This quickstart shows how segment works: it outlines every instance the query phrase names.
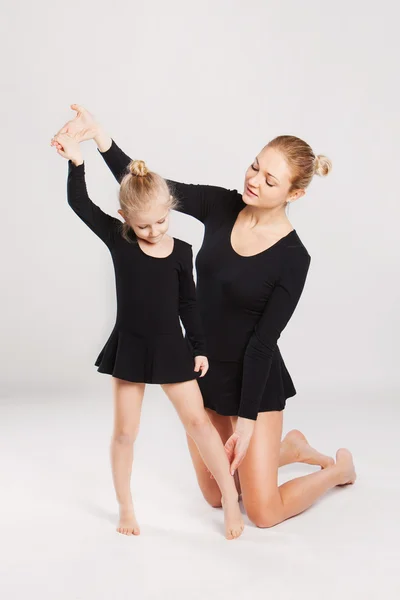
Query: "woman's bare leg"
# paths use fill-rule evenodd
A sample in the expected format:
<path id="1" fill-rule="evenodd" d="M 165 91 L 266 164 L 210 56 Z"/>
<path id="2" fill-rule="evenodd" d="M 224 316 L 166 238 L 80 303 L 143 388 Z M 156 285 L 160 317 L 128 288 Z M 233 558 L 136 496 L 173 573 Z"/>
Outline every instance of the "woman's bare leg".
<path id="1" fill-rule="evenodd" d="M 291 430 L 281 442 L 280 452 L 279 467 L 288 464 L 298 462 L 321 466 L 323 468 L 334 464 L 334 459 L 320 453 L 309 445 L 307 440 L 303 434 L 297 430 Z M 193 439 L 187 433 L 187 441 L 191 457 L 195 470 L 198 483 L 205 500 L 212 506 L 218 508 L 222 507 L 221 498 L 221 492 L 217 483 L 204 462 L 200 453 Z M 206 411 L 211 421 L 218 432 L 224 445 L 234 431 L 234 426 L 236 418 L 222 415 L 220 415 L 213 410 L 206 408 Z M 241 492 L 239 472 L 236 469 L 234 477 L 237 490 L 240 498 Z"/>
<path id="2" fill-rule="evenodd" d="M 174 384 L 162 384 L 163 389 L 175 408 L 187 433 L 195 442 L 204 462 L 212 473 L 222 493 L 222 503 L 224 511 L 225 535 L 227 539 L 233 539 L 240 536 L 244 527 L 243 519 L 238 502 L 238 494 L 234 480 L 229 471 L 229 461 L 219 434 L 213 425 L 204 408 L 202 396 L 197 381 L 193 380 Z"/>
<path id="3" fill-rule="evenodd" d="M 135 516 L 130 485 L 133 459 L 133 449 L 139 430 L 141 410 L 145 387 L 144 383 L 134 383 L 112 377 L 114 397 L 114 425 L 110 449 L 113 481 L 119 508 L 120 519 L 117 532 L 127 535 L 140 535 L 140 529 Z"/>
<path id="4" fill-rule="evenodd" d="M 347 449 L 340 449 L 336 456 L 336 463 L 322 470 L 290 481 L 278 487 L 278 470 L 280 462 L 280 454 L 282 427 L 282 412 L 265 412 L 259 413 L 252 438 L 245 458 L 239 468 L 239 473 L 242 491 L 243 502 L 250 520 L 259 527 L 271 527 L 304 511 L 328 490 L 336 486 L 354 483 L 356 475 L 351 454 Z"/>
<path id="5" fill-rule="evenodd" d="M 334 464 L 334 459 L 319 452 L 311 446 L 305 436 L 299 430 L 291 430 L 284 438 L 281 443 L 279 465 L 280 467 L 289 464 L 298 462 L 318 466 L 324 469 Z"/>

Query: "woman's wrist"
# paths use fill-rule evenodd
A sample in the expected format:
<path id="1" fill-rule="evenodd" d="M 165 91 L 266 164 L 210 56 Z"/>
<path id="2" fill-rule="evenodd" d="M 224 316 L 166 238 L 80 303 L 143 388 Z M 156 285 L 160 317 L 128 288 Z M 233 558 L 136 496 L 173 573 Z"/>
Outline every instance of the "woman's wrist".
<path id="1" fill-rule="evenodd" d="M 238 417 L 237 423 L 236 424 L 235 431 L 238 433 L 252 433 L 254 429 L 255 424 L 255 420 L 250 419 L 243 417 Z"/>
<path id="2" fill-rule="evenodd" d="M 94 137 L 94 139 L 97 145 L 100 152 L 106 152 L 111 147 L 112 143 L 112 139 L 104 130 L 100 129 L 99 129 Z"/>

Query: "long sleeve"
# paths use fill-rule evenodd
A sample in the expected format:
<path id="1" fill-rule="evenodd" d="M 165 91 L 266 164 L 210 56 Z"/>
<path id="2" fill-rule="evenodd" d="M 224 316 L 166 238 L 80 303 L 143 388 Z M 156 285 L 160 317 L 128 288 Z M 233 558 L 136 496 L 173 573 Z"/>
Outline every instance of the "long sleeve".
<path id="1" fill-rule="evenodd" d="M 285 256 L 281 275 L 273 290 L 262 315 L 254 330 L 246 348 L 244 357 L 242 387 L 238 416 L 256 420 L 263 392 L 268 378 L 273 356 L 279 337 L 289 321 L 298 303 L 304 287 L 310 263 L 310 256 L 304 249 L 298 246 L 287 247 L 287 252 Z"/>
<path id="2" fill-rule="evenodd" d="M 193 356 L 206 355 L 206 347 L 200 314 L 197 307 L 196 298 L 196 289 L 193 277 L 193 253 L 190 245 L 185 252 L 185 256 L 182 262 L 182 268 L 179 275 L 179 314 L 186 332 L 188 338 L 193 349 Z"/>
<path id="3" fill-rule="evenodd" d="M 67 196 L 68 203 L 74 211 L 81 219 L 109 248 L 112 243 L 113 236 L 120 222 L 119 220 L 105 213 L 96 205 L 90 199 L 87 192 L 84 163 L 76 167 L 72 161 L 68 161 Z"/>
<path id="4" fill-rule="evenodd" d="M 193 217 L 205 224 L 211 215 L 224 209 L 224 205 L 228 208 L 232 203 L 241 202 L 241 197 L 236 190 L 229 190 L 221 187 L 215 186 L 195 184 L 186 184 L 167 179 L 171 192 L 176 198 L 179 204 L 177 210 Z M 131 160 L 117 145 L 113 139 L 109 150 L 100 153 L 116 179 L 120 183 Z"/>

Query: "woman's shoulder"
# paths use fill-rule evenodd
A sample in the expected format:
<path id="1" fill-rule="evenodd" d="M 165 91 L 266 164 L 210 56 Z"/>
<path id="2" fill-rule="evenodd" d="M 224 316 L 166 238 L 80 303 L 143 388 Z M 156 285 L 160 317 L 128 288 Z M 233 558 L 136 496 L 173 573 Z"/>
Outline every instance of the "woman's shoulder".
<path id="1" fill-rule="evenodd" d="M 283 245 L 284 255 L 284 264 L 289 267 L 303 268 L 308 270 L 311 261 L 311 257 L 306 247 L 295 229 L 294 229 L 285 237 L 285 244 Z"/>
<path id="2" fill-rule="evenodd" d="M 296 229 L 294 229 L 287 235 L 287 242 L 286 246 L 292 256 L 305 256 L 311 259 L 311 257 L 306 247 L 302 241 Z"/>

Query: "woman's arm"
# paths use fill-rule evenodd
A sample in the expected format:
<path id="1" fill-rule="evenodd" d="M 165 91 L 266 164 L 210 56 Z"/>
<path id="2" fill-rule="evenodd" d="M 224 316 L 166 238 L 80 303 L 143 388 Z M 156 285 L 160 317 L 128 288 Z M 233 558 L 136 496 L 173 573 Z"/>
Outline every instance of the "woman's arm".
<path id="1" fill-rule="evenodd" d="M 102 138 L 94 138 L 98 146 L 98 150 L 102 157 L 114 176 L 118 183 L 120 183 L 127 172 L 127 168 L 132 159 L 120 149 L 112 139 L 112 138 L 107 139 L 107 135 Z M 107 148 L 103 150 L 102 148 Z"/>
<path id="2" fill-rule="evenodd" d="M 241 397 L 238 413 L 238 418 L 234 432 L 227 441 L 225 446 L 233 475 L 245 457 L 253 432 L 259 409 L 263 392 L 268 378 L 274 352 L 281 333 L 290 319 L 300 298 L 305 282 L 310 263 L 310 257 L 304 249 L 299 247 L 292 247 L 287 249 L 287 254 L 284 259 L 283 272 L 268 301 L 265 309 L 250 339 L 246 349 L 244 358 Z"/>
<path id="3" fill-rule="evenodd" d="M 228 190 L 223 187 L 180 183 L 172 180 L 167 180 L 171 190 L 179 202 L 177 210 L 194 217 L 205 224 L 214 217 L 220 220 L 225 214 L 233 209 L 237 212 L 244 206 L 241 196 L 236 190 Z M 121 181 L 131 160 L 106 133 L 91 113 L 82 106 L 77 104 L 72 104 L 71 108 L 76 112 L 76 116 L 65 124 L 57 135 L 66 133 L 74 137 L 76 141 L 80 142 L 91 139 L 95 139 L 99 151 L 117 180 Z M 51 140 L 51 145 L 58 147 L 56 136 Z"/>
<path id="4" fill-rule="evenodd" d="M 221 215 L 224 210 L 229 210 L 233 203 L 241 203 L 241 198 L 236 190 L 229 190 L 215 186 L 191 184 L 182 183 L 171 180 L 167 180 L 171 193 L 175 196 L 179 203 L 177 210 L 188 215 L 192 216 L 205 224 L 211 218 L 215 215 Z M 98 140 L 98 149 L 104 160 L 118 182 L 120 182 L 125 174 L 131 159 L 112 139 L 102 133 L 103 137 Z M 102 152 L 101 148 L 108 148 Z"/>
<path id="5" fill-rule="evenodd" d="M 298 303 L 304 287 L 310 263 L 310 255 L 301 247 L 288 247 L 283 266 L 283 272 L 268 301 L 265 309 L 247 345 L 244 358 L 241 397 L 238 416 L 248 419 L 256 420 L 263 392 L 268 378 L 273 356 L 279 337 L 289 321 Z"/>
<path id="6" fill-rule="evenodd" d="M 196 290 L 193 275 L 193 253 L 190 245 L 185 250 L 185 255 L 182 264 L 182 268 L 179 277 L 179 314 L 186 332 L 186 334 L 193 348 L 193 356 L 205 356 L 206 352 L 205 337 L 203 331 L 200 314 L 197 307 L 196 296 Z"/>

